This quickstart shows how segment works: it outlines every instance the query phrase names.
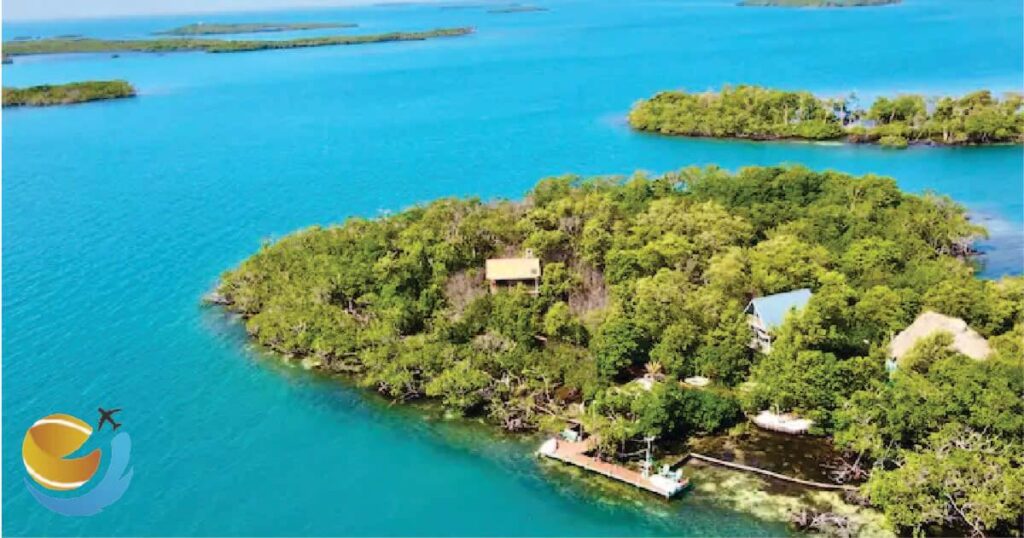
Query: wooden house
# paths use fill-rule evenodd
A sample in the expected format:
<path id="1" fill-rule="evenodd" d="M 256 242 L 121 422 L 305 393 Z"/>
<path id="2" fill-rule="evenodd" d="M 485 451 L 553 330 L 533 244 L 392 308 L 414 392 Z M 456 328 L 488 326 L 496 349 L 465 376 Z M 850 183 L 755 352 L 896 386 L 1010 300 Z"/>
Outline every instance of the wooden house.
<path id="1" fill-rule="evenodd" d="M 773 337 L 773 331 L 783 324 L 787 315 L 792 311 L 802 309 L 808 302 L 812 295 L 811 290 L 805 288 L 752 299 L 745 309 L 752 334 L 751 347 L 764 353 L 770 353 Z"/>
<path id="2" fill-rule="evenodd" d="M 517 258 L 503 258 L 487 259 L 486 264 L 486 280 L 488 281 L 491 293 L 496 293 L 501 290 L 512 288 L 518 285 L 525 285 L 530 293 L 535 294 L 539 293 L 539 283 L 541 275 L 540 260 L 534 256 L 528 249 L 525 257 Z"/>

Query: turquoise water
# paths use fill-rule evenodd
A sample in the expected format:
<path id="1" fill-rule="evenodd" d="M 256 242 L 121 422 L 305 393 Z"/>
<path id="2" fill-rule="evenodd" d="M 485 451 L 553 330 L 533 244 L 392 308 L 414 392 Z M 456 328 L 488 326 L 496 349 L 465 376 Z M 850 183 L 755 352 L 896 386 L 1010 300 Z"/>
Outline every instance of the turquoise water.
<path id="1" fill-rule="evenodd" d="M 3 112 L 3 530 L 8 535 L 465 535 L 755 535 L 787 532 L 694 495 L 673 503 L 599 492 L 530 457 L 531 444 L 481 434 L 477 428 L 422 420 L 418 412 L 393 409 L 362 392 L 278 365 L 247 348 L 239 325 L 197 304 L 221 271 L 239 262 L 263 241 L 309 225 L 337 222 L 349 215 L 375 215 L 443 195 L 519 196 L 540 177 L 564 172 L 621 173 L 714 163 L 728 167 L 785 162 L 894 177 L 908 190 L 942 192 L 967 205 L 993 232 L 985 247 L 986 276 L 1021 272 L 1024 218 L 1021 147 L 918 149 L 899 152 L 866 147 L 665 139 L 629 132 L 623 114 L 634 100 L 666 87 L 701 89 L 746 82 L 836 94 L 855 90 L 863 97 L 898 91 L 959 92 L 981 87 L 1006 90 L 1024 87 L 1021 3 L 1012 1 L 906 0 L 901 6 L 841 11 L 740 9 L 730 0 L 553 1 L 548 12 L 497 15 L 425 5 L 229 15 L 217 20 L 337 20 L 361 23 L 360 32 L 470 24 L 479 30 L 472 37 L 437 41 L 235 54 L 92 55 L 22 58 L 2 67 L 5 86 L 99 78 L 127 78 L 142 94 L 129 101 Z M 117 407 L 133 442 L 134 482 L 122 500 L 91 519 L 69 519 L 46 512 L 25 493 L 19 450 L 24 430 L 39 416 L 62 410 L 93 421 L 96 406 Z M 72 34 L 126 38 L 194 21 L 195 17 L 4 23 L 4 36 Z"/>

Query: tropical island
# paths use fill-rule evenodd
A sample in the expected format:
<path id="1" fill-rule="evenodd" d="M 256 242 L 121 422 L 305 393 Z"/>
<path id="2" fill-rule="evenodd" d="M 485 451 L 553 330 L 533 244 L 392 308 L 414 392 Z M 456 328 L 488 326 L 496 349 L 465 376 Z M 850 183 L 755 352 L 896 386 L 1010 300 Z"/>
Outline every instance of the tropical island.
<path id="1" fill-rule="evenodd" d="M 297 31 L 320 29 L 352 28 L 359 25 L 352 23 L 194 23 L 154 33 L 158 35 L 191 36 L 196 35 L 209 35 L 232 34 L 274 32 Z"/>
<path id="2" fill-rule="evenodd" d="M 490 9 L 486 12 L 493 14 L 505 14 L 518 13 L 539 12 L 548 11 L 548 8 L 538 6 L 522 4 L 509 4 L 511 5 Z"/>
<path id="3" fill-rule="evenodd" d="M 938 525 L 968 534 L 1007 534 L 1023 512 L 1024 458 L 1024 278 L 977 279 L 972 242 L 986 233 L 947 197 L 903 194 L 892 179 L 786 167 L 750 167 L 731 173 L 712 167 L 687 169 L 657 177 L 601 178 L 558 177 L 543 180 L 521 201 L 440 200 L 377 219 L 353 218 L 338 226 L 309 228 L 268 244 L 223 277 L 209 300 L 241 315 L 248 333 L 259 343 L 307 367 L 352 378 L 398 402 L 434 399 L 456 414 L 481 417 L 509 431 L 559 431 L 571 420 L 591 434 L 598 458 L 631 466 L 648 439 L 665 452 L 702 436 L 744 428 L 749 417 L 798 422 L 811 434 L 828 436 L 843 453 L 838 479 L 858 485 L 855 495 L 884 513 L 895 531 L 931 532 Z"/>
<path id="4" fill-rule="evenodd" d="M 943 97 L 928 99 L 921 95 L 911 94 L 877 98 L 866 110 L 860 107 L 855 95 L 842 98 L 820 98 L 806 91 L 786 91 L 747 85 L 725 86 L 720 92 L 690 93 L 683 91 L 665 91 L 635 104 L 628 115 L 629 124 L 637 130 L 669 135 L 760 140 L 844 140 L 854 143 L 877 143 L 889 147 L 904 148 L 911 144 L 955 145 L 1016 144 L 1024 142 L 1024 95 L 1011 93 L 1000 100 L 984 89 L 959 97 Z"/>
<path id="5" fill-rule="evenodd" d="M 10 56 L 37 54 L 125 52 L 163 53 L 167 52 L 200 51 L 215 53 L 246 52 L 251 51 L 392 42 L 405 41 L 416 41 L 437 38 L 465 36 L 474 32 L 472 27 L 457 27 L 415 32 L 394 32 L 378 34 L 314 37 L 285 40 L 237 40 L 169 38 L 134 40 L 116 40 L 85 38 L 77 39 L 43 39 L 28 41 L 10 41 L 3 44 L 4 54 Z"/>
<path id="6" fill-rule="evenodd" d="M 741 0 L 737 5 L 745 7 L 804 7 L 827 8 L 860 7 L 880 6 L 885 5 L 898 4 L 902 0 Z"/>
<path id="7" fill-rule="evenodd" d="M 136 89 L 125 80 L 112 80 L 110 81 L 88 81 L 54 85 L 40 85 L 23 88 L 4 87 L 2 91 L 3 95 L 2 107 L 29 106 L 43 106 L 62 105 L 94 101 L 132 97 L 136 95 Z"/>

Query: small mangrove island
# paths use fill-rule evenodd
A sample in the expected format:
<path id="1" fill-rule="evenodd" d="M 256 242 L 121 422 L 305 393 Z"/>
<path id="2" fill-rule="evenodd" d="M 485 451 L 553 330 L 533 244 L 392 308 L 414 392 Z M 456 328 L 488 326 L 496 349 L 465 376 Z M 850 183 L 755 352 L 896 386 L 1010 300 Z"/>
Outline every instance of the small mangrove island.
<path id="1" fill-rule="evenodd" d="M 804 432 L 831 438 L 840 453 L 831 476 L 859 501 L 881 511 L 894 531 L 924 533 L 941 526 L 960 534 L 1009 534 L 1024 511 L 1024 358 L 1024 277 L 979 280 L 972 243 L 986 231 L 969 220 L 963 208 L 944 196 L 903 194 L 891 178 L 781 166 L 743 168 L 734 174 L 715 167 L 689 168 L 655 177 L 640 173 L 628 178 L 557 177 L 541 180 L 521 202 L 443 199 L 378 218 L 351 218 L 341 225 L 306 229 L 269 243 L 226 274 L 207 299 L 241 316 L 248 333 L 260 344 L 308 368 L 348 377 L 398 402 L 434 398 L 453 414 L 480 417 L 508 431 L 560 431 L 569 422 L 587 431 L 599 459 L 637 468 L 650 440 L 663 455 L 692 440 L 758 424 L 783 431 L 795 424 Z M 801 526 L 845 525 L 837 514 L 796 514 Z"/>
<path id="2" fill-rule="evenodd" d="M 629 124 L 637 130 L 669 135 L 760 140 L 844 140 L 854 143 L 877 143 L 888 147 L 903 148 L 911 144 L 955 145 L 1016 144 L 1024 142 L 1024 96 L 1009 92 L 1001 100 L 984 90 L 957 97 L 928 98 L 913 94 L 877 98 L 866 110 L 860 107 L 856 95 L 840 98 L 819 98 L 807 91 L 786 91 L 749 85 L 725 86 L 720 92 L 689 93 L 684 91 L 665 91 L 635 104 L 628 115 Z"/>
<path id="3" fill-rule="evenodd" d="M 135 40 L 115 40 L 86 38 L 78 39 L 41 39 L 29 41 L 10 41 L 3 44 L 4 55 L 12 56 L 34 54 L 131 52 L 159 53 L 164 52 L 199 51 L 214 53 L 223 53 L 313 47 L 347 45 L 405 41 L 417 41 L 435 38 L 454 37 L 469 35 L 475 31 L 470 27 L 457 27 L 415 32 L 394 32 L 378 34 L 315 37 L 284 40 L 234 40 L 167 38 Z"/>
<path id="4" fill-rule="evenodd" d="M 505 14 L 520 13 L 539 12 L 548 11 L 548 8 L 539 6 L 520 4 L 512 4 L 506 6 L 490 9 L 486 12 L 493 14 Z"/>
<path id="5" fill-rule="evenodd" d="M 739 6 L 748 7 L 800 7 L 823 8 L 866 7 L 898 4 L 902 0 L 743 0 L 738 3 Z"/>
<path id="6" fill-rule="evenodd" d="M 45 106 L 62 105 L 94 101 L 132 97 L 136 95 L 135 88 L 125 80 L 112 80 L 110 81 L 88 81 L 54 85 L 40 85 L 23 88 L 14 88 L 6 87 L 2 88 L 3 98 L 2 107 L 31 106 Z"/>
<path id="7" fill-rule="evenodd" d="M 189 36 L 198 35 L 209 35 L 255 33 L 272 32 L 301 31 L 319 29 L 332 29 L 357 27 L 352 23 L 194 23 L 155 33 L 157 35 Z"/>

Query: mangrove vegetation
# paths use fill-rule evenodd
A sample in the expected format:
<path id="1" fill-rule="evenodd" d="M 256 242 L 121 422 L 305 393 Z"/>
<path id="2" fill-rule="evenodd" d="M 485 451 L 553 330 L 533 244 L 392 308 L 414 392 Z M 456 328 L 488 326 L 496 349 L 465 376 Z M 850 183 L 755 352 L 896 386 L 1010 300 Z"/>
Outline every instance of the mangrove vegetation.
<path id="1" fill-rule="evenodd" d="M 357 27 L 352 23 L 194 23 L 155 33 L 160 35 L 186 36 L 274 32 L 314 30 L 315 29 L 332 29 Z"/>
<path id="2" fill-rule="evenodd" d="M 132 97 L 136 95 L 134 87 L 126 81 L 119 80 L 109 81 L 88 81 L 54 85 L 40 85 L 23 88 L 4 87 L 2 105 L 6 107 L 25 106 L 41 106 L 62 105 L 92 101 Z"/>
<path id="3" fill-rule="evenodd" d="M 486 12 L 493 14 L 507 14 L 518 13 L 539 12 L 548 11 L 548 8 L 539 6 L 520 4 L 511 4 L 509 5 L 490 9 Z"/>
<path id="4" fill-rule="evenodd" d="M 457 27 L 415 32 L 394 32 L 378 34 L 312 37 L 283 40 L 235 40 L 168 38 L 133 40 L 116 40 L 85 38 L 77 39 L 42 39 L 27 41 L 10 41 L 3 44 L 4 54 L 11 56 L 34 54 L 123 52 L 145 52 L 150 53 L 192 51 L 201 51 L 213 53 L 246 52 L 251 51 L 376 43 L 406 41 L 416 41 L 435 38 L 464 36 L 472 33 L 473 29 L 469 27 Z"/>
<path id="5" fill-rule="evenodd" d="M 904 194 L 890 178 L 815 171 L 796 167 L 747 167 L 733 174 L 717 168 L 690 168 L 656 177 L 604 178 L 556 177 L 543 180 L 520 202 L 443 199 L 380 218 L 351 218 L 342 225 L 310 228 L 269 243 L 223 277 L 212 299 L 241 316 L 250 335 L 262 345 L 326 373 L 345 374 L 397 401 L 434 398 L 455 413 L 482 417 L 510 431 L 560 428 L 568 418 L 578 419 L 596 437 L 602 457 L 629 460 L 651 435 L 663 446 L 681 443 L 691 436 L 722 432 L 762 409 L 796 413 L 814 420 L 814 433 L 831 436 L 847 454 L 837 478 L 859 484 L 863 501 L 881 509 L 896 530 L 926 532 L 936 525 L 978 535 L 1010 533 L 1023 513 L 1024 459 L 1024 277 L 980 280 L 971 244 L 986 233 L 947 197 Z M 885 371 L 890 339 L 926 309 L 961 318 L 990 342 L 994 353 L 982 361 L 955 352 L 944 333 L 922 340 L 892 374 Z M 744 307 L 751 298 L 800 288 L 814 290 L 807 305 L 787 315 L 768 354 L 754 353 Z M 543 264 L 539 282 L 489 292 L 484 270 L 488 258 L 521 256 L 529 249 Z M 823 123 L 819 101 L 809 100 L 789 113 Z M 679 382 L 693 375 L 711 379 L 703 389 Z"/>
<path id="6" fill-rule="evenodd" d="M 877 143 L 890 147 L 902 148 L 912 144 L 968 145 L 1024 142 L 1024 97 L 1020 94 L 1008 94 L 1001 100 L 984 90 L 957 97 L 928 98 L 913 94 L 878 98 L 865 110 L 855 95 L 838 98 L 819 98 L 806 91 L 786 91 L 747 85 L 726 86 L 719 92 L 691 93 L 683 91 L 665 91 L 635 104 L 627 118 L 634 129 L 668 135 L 763 140 L 793 139 L 808 140 L 844 140 L 856 143 Z"/>
<path id="7" fill-rule="evenodd" d="M 738 5 L 746 7 L 802 7 L 825 8 L 862 7 L 878 6 L 894 4 L 898 4 L 902 0 L 741 0 Z"/>

